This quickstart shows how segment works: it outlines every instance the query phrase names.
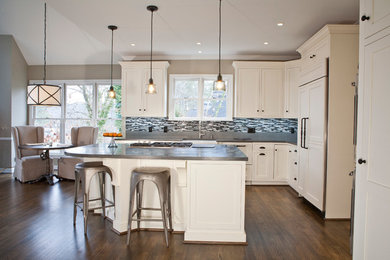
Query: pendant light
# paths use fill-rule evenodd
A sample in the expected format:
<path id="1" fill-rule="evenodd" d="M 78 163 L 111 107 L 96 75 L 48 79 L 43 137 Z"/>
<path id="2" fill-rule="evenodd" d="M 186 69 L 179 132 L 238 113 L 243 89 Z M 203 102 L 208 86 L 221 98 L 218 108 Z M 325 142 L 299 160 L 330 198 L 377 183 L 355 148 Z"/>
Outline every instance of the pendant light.
<path id="1" fill-rule="evenodd" d="M 27 86 L 27 105 L 48 106 L 61 106 L 60 100 L 61 98 L 61 87 L 57 85 L 46 84 L 46 32 L 47 8 L 45 2 L 44 7 L 44 55 L 43 78 L 43 84 L 33 84 Z"/>
<path id="2" fill-rule="evenodd" d="M 152 76 L 152 72 L 153 50 L 153 16 L 154 12 L 158 10 L 158 7 L 153 5 L 149 5 L 148 7 L 147 5 L 147 10 L 151 12 L 151 36 L 150 61 L 150 76 L 149 81 L 146 88 L 146 94 L 155 94 L 157 93 L 156 89 L 156 85 L 154 84 Z"/>
<path id="3" fill-rule="evenodd" d="M 114 25 L 110 25 L 109 24 L 108 29 L 111 30 L 111 59 L 110 76 L 110 87 L 108 93 L 109 98 L 115 99 L 116 95 L 115 90 L 114 92 L 113 81 L 113 37 L 114 29 L 115 31 L 118 27 Z"/>
<path id="4" fill-rule="evenodd" d="M 221 1 L 223 0 L 219 0 L 219 63 L 218 65 L 219 69 L 218 76 L 216 81 L 214 81 L 213 90 L 216 91 L 226 91 L 226 87 L 225 83 L 222 78 L 221 71 Z"/>

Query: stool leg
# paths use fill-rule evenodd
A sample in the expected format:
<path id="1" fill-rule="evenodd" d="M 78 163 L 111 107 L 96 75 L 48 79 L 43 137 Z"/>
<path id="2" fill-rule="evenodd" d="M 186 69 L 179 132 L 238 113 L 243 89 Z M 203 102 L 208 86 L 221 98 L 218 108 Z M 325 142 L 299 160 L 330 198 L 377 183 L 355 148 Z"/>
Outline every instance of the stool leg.
<path id="1" fill-rule="evenodd" d="M 137 184 L 138 183 L 133 183 L 136 181 L 132 179 L 131 181 L 130 190 L 130 197 L 129 210 L 128 227 L 127 242 L 127 246 L 129 245 L 130 239 L 131 228 L 132 220 L 133 211 L 134 201 L 134 195 Z"/>
<path id="2" fill-rule="evenodd" d="M 141 217 L 142 199 L 143 193 L 143 189 L 144 181 L 140 181 L 137 185 L 137 219 L 140 219 Z M 137 221 L 137 228 L 140 229 L 140 221 Z"/>
<path id="3" fill-rule="evenodd" d="M 167 186 L 168 188 L 168 199 L 167 197 L 168 203 L 168 209 L 167 207 L 169 222 L 169 226 L 171 231 L 173 231 L 172 220 L 171 209 L 172 211 L 171 200 L 171 192 L 170 179 L 169 177 Z"/>
<path id="4" fill-rule="evenodd" d="M 99 172 L 98 175 L 99 181 L 100 193 L 101 205 L 102 209 L 102 213 L 103 221 L 105 218 L 105 188 L 105 173 L 103 172 Z"/>
<path id="5" fill-rule="evenodd" d="M 87 226 L 88 210 L 89 198 L 88 193 L 84 193 L 83 200 L 83 207 L 84 223 L 84 234 L 87 235 Z"/>
<path id="6" fill-rule="evenodd" d="M 167 190 L 163 188 L 163 185 L 161 185 L 163 183 L 159 183 L 160 185 L 157 185 L 158 187 L 159 196 L 160 200 L 161 210 L 163 225 L 164 230 L 165 240 L 167 247 L 169 247 L 168 238 L 167 226 L 166 211 L 167 203 L 166 205 L 166 200 Z"/>
<path id="7" fill-rule="evenodd" d="M 73 225 L 76 225 L 77 207 L 78 194 L 80 179 L 79 175 L 77 171 L 75 171 L 75 176 L 74 199 L 74 204 L 73 221 Z"/>

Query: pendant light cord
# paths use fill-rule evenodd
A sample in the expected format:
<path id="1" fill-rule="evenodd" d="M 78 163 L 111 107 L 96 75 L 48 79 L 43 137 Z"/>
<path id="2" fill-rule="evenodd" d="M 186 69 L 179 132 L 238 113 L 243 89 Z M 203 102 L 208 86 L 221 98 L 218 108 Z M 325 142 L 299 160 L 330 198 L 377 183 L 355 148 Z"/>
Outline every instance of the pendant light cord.
<path id="1" fill-rule="evenodd" d="M 43 81 L 45 85 L 46 83 L 46 26 L 47 14 L 45 13 L 47 13 L 46 9 L 47 11 L 46 2 L 44 5 L 44 66 L 43 71 L 44 69 L 43 76 Z"/>
<path id="2" fill-rule="evenodd" d="M 219 0 L 219 75 L 221 75 L 221 1 L 223 0 Z"/>
<path id="3" fill-rule="evenodd" d="M 151 45 L 150 54 L 150 79 L 152 79 L 152 65 L 153 55 L 152 57 L 153 49 L 153 15 L 154 11 L 151 11 L 151 43 L 150 47 Z"/>
<path id="4" fill-rule="evenodd" d="M 114 29 L 112 29 L 112 33 L 111 46 L 111 65 L 110 70 L 111 76 L 110 80 L 111 78 L 111 83 L 110 87 L 114 86 L 113 85 L 113 37 Z"/>

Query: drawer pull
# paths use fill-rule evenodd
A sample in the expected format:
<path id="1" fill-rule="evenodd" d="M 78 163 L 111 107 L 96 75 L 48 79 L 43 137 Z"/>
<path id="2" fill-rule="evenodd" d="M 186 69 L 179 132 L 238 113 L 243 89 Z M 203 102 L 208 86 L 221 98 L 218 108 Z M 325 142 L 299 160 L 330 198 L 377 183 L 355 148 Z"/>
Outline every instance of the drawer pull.
<path id="1" fill-rule="evenodd" d="M 235 147 L 240 148 L 246 147 L 246 145 L 235 145 Z"/>
<path id="2" fill-rule="evenodd" d="M 266 148 L 262 146 L 260 147 L 258 148 L 260 149 L 266 149 Z"/>
<path id="3" fill-rule="evenodd" d="M 267 154 L 263 153 L 258 154 L 261 156 L 265 156 Z"/>
<path id="4" fill-rule="evenodd" d="M 309 57 L 311 59 L 317 56 L 314 54 Z"/>
<path id="5" fill-rule="evenodd" d="M 371 17 L 364 15 L 361 17 L 361 21 L 366 21 L 367 19 L 367 21 L 371 19 L 369 18 Z"/>

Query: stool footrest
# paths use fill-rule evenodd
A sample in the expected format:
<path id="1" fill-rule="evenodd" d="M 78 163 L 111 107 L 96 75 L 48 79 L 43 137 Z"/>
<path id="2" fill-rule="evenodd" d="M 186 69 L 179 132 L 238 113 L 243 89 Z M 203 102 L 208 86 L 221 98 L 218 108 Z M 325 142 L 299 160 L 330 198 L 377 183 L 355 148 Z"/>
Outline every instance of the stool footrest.
<path id="1" fill-rule="evenodd" d="M 163 219 L 151 219 L 153 218 L 147 219 L 143 218 L 139 219 L 134 219 L 133 217 L 132 221 L 161 221 L 162 223 Z"/>

